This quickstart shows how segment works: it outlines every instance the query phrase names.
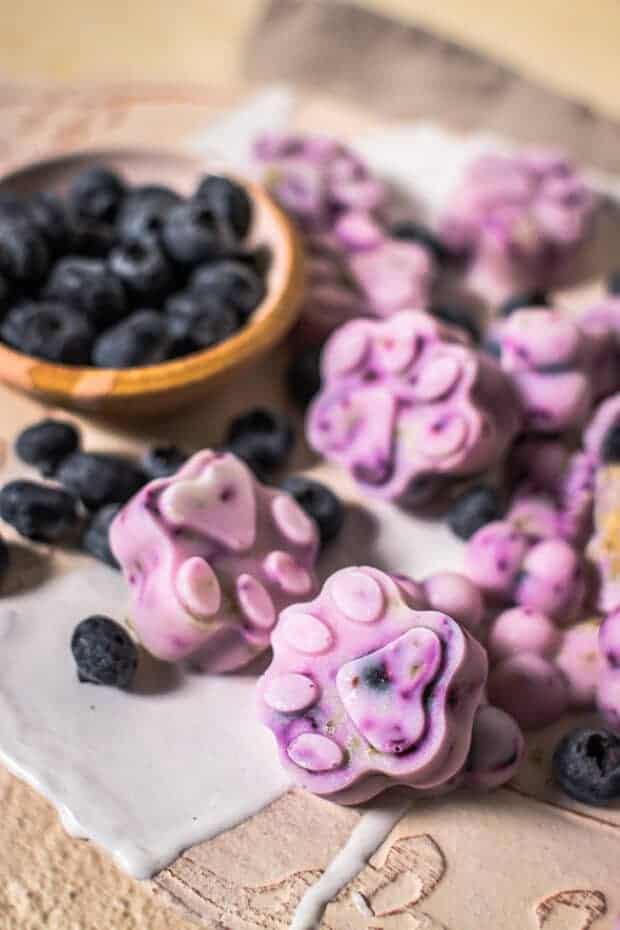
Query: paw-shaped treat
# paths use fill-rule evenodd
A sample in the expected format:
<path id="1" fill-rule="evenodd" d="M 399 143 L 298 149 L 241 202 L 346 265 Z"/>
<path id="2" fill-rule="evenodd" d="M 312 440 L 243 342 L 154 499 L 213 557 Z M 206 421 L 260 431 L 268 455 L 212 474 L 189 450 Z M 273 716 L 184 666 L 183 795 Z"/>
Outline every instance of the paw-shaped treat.
<path id="1" fill-rule="evenodd" d="M 234 456 L 206 450 L 193 456 L 175 475 L 148 483 L 119 513 L 110 530 L 110 545 L 129 585 L 131 625 L 144 647 L 158 658 L 172 662 L 190 656 L 197 667 L 207 671 L 226 671 L 242 666 L 269 646 L 270 636 L 280 610 L 304 596 L 310 596 L 315 588 L 313 570 L 318 548 L 317 528 L 289 494 L 261 485 L 243 462 Z"/>
<path id="2" fill-rule="evenodd" d="M 374 568 L 346 568 L 332 575 L 315 601 L 293 605 L 284 610 L 272 635 L 273 661 L 257 685 L 260 717 L 275 735 L 282 764 L 298 784 L 316 793 L 351 804 L 372 797 L 391 784 L 404 784 L 420 790 L 444 787 L 463 769 L 469 752 L 474 715 L 481 702 L 487 671 L 486 656 L 481 646 L 448 615 L 434 611 L 412 609 L 396 580 Z"/>
<path id="3" fill-rule="evenodd" d="M 323 388 L 310 407 L 307 423 L 308 442 L 321 454 L 346 468 L 367 493 L 414 506 L 420 489 L 425 491 L 439 479 L 475 473 L 497 462 L 520 426 L 520 409 L 507 378 L 494 362 L 468 345 L 458 330 L 445 326 L 422 311 L 403 311 L 384 321 L 356 320 L 340 328 L 328 341 L 322 359 Z"/>
<path id="4" fill-rule="evenodd" d="M 468 283 L 491 301 L 500 302 L 514 293 L 556 285 L 568 277 L 580 248 L 589 236 L 597 199 L 584 179 L 566 159 L 551 153 L 524 152 L 512 155 L 485 154 L 471 163 L 451 199 L 441 222 L 441 230 L 445 243 L 468 258 Z"/>
<path id="5" fill-rule="evenodd" d="M 524 752 L 524 741 L 522 733 L 514 718 L 498 707 L 488 704 L 479 706 L 474 717 L 470 750 L 466 765 L 460 777 L 462 784 L 487 789 L 498 787 L 510 780 L 516 772 Z"/>
<path id="6" fill-rule="evenodd" d="M 357 251 L 348 258 L 348 267 L 353 279 L 364 296 L 371 314 L 380 317 L 387 317 L 398 311 L 411 307 L 425 308 L 429 305 L 434 273 L 434 265 L 431 254 L 428 249 L 417 243 L 386 238 L 373 247 Z"/>
<path id="7" fill-rule="evenodd" d="M 417 610 L 433 610 L 448 614 L 470 633 L 478 637 L 484 616 L 484 602 L 480 591 L 469 578 L 462 574 L 454 572 L 440 572 L 432 575 L 421 582 L 417 582 L 407 576 L 399 574 L 391 576 L 399 586 L 410 606 Z"/>
<path id="8" fill-rule="evenodd" d="M 564 675 L 568 686 L 570 707 L 576 710 L 586 710 L 595 707 L 597 687 L 603 668 L 603 660 L 599 646 L 599 632 L 601 624 L 599 619 L 588 619 L 563 632 L 561 647 L 555 657 L 556 664 Z"/>
<path id="9" fill-rule="evenodd" d="M 560 719 L 569 708 L 569 698 L 568 687 L 563 674 L 552 660 L 535 653 L 523 652 L 507 658 L 495 665 L 489 674 L 488 687 L 488 696 L 491 702 L 510 714 L 524 730 L 536 730 L 549 725 Z"/>

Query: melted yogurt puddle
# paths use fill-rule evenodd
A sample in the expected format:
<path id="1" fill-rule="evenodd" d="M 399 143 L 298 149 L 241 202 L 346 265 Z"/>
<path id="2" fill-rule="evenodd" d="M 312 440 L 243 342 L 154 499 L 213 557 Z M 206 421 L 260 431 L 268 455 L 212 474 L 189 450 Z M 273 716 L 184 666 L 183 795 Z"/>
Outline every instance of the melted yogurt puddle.
<path id="1" fill-rule="evenodd" d="M 0 599 L 0 760 L 55 805 L 65 828 L 73 835 L 88 837 L 108 851 L 121 868 L 138 878 L 147 878 L 174 860 L 183 849 L 228 830 L 262 809 L 287 790 L 290 783 L 279 765 L 270 733 L 257 722 L 254 706 L 255 675 L 193 676 L 165 666 L 163 682 L 139 677 L 133 692 L 79 683 L 69 645 L 72 632 L 78 621 L 91 613 L 107 613 L 121 620 L 126 605 L 122 578 L 106 567 L 85 560 L 74 569 L 26 593 Z M 162 667 L 152 667 L 161 677 Z"/>

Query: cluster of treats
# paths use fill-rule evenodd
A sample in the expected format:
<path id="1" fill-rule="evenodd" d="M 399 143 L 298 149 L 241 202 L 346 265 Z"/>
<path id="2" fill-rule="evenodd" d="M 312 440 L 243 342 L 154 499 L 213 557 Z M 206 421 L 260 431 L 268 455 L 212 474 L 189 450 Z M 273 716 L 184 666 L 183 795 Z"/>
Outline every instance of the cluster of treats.
<path id="1" fill-rule="evenodd" d="M 46 191 L 26 198 L 4 192 L 0 197 L 0 340 L 20 352 L 57 363 L 115 368 L 152 365 L 214 346 L 241 329 L 264 297 L 268 258 L 263 249 L 250 249 L 249 238 L 252 221 L 252 202 L 242 186 L 226 177 L 207 175 L 188 199 L 167 187 L 152 185 L 130 187 L 119 175 L 101 165 L 77 175 L 64 199 Z"/>

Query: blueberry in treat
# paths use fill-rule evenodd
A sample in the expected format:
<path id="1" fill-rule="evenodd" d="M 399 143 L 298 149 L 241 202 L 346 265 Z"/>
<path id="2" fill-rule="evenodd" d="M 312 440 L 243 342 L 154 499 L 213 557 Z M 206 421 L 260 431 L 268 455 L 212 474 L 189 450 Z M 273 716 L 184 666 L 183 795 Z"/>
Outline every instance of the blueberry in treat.
<path id="1" fill-rule="evenodd" d="M 153 185 L 146 185 L 132 189 L 126 196 L 122 204 L 117 220 L 117 229 L 120 239 L 139 237 L 149 235 L 158 237 L 166 217 L 172 208 L 181 203 L 181 197 L 174 191 L 168 187 Z"/>
<path id="2" fill-rule="evenodd" d="M 82 314 L 63 303 L 50 301 L 39 302 L 29 301 L 15 305 L 7 314 L 0 327 L 0 338 L 11 347 L 23 353 L 54 362 L 71 365 L 84 365 L 89 363 L 91 350 L 94 339 L 94 331 Z"/>
<path id="3" fill-rule="evenodd" d="M 608 289 L 610 294 L 615 295 L 620 295 L 620 270 L 617 270 L 610 275 L 608 281 Z"/>
<path id="4" fill-rule="evenodd" d="M 129 309 L 124 285 L 103 260 L 83 258 L 76 256 L 67 256 L 59 261 L 52 269 L 50 277 L 45 288 L 45 297 L 68 304 L 81 312 L 97 329 L 112 325 L 126 315 Z"/>
<path id="5" fill-rule="evenodd" d="M 241 239 L 245 237 L 249 229 L 252 213 L 252 207 L 250 199 L 244 188 L 239 184 L 229 178 L 215 175 L 207 175 L 199 184 L 194 197 L 208 205 L 220 221 L 221 227 L 227 231 L 229 239 Z"/>
<path id="6" fill-rule="evenodd" d="M 15 443 L 15 450 L 18 457 L 24 462 L 37 468 L 46 476 L 51 476 L 62 459 L 79 448 L 80 439 L 78 431 L 73 424 L 66 421 L 50 419 L 40 421 L 23 430 L 19 435 Z"/>
<path id="7" fill-rule="evenodd" d="M 228 338 L 238 331 L 241 325 L 238 312 L 232 307 L 223 305 L 218 298 L 208 294 L 185 291 L 172 296 L 165 304 L 165 317 L 169 335 L 173 343 L 176 355 L 211 347 Z"/>
<path id="8" fill-rule="evenodd" d="M 454 533 L 462 539 L 468 539 L 482 527 L 488 523 L 500 519 L 502 515 L 501 501 L 496 490 L 488 485 L 480 484 L 468 489 L 455 499 L 447 514 L 447 522 Z"/>
<path id="9" fill-rule="evenodd" d="M 118 563 L 111 550 L 109 542 L 109 527 L 121 508 L 121 504 L 111 504 L 103 507 L 95 513 L 86 527 L 81 539 L 82 548 L 92 556 L 114 568 L 119 568 Z"/>
<path id="10" fill-rule="evenodd" d="M 77 502 L 74 496 L 61 489 L 23 480 L 16 480 L 5 485 L 0 491 L 0 517 L 16 529 L 22 536 L 34 540 L 48 542 L 57 542 L 65 538 L 75 530 L 79 521 Z"/>
<path id="11" fill-rule="evenodd" d="M 606 463 L 620 463 L 620 422 L 609 429 L 603 438 L 600 454 L 602 461 Z"/>
<path id="12" fill-rule="evenodd" d="M 599 806 L 620 798 L 620 738 L 607 729 L 578 728 L 568 733 L 559 743 L 554 753 L 552 766 L 554 779 L 566 794 L 583 803 Z"/>
<path id="13" fill-rule="evenodd" d="M 341 501 L 328 487 L 321 483 L 301 476 L 292 476 L 285 479 L 281 484 L 282 489 L 291 494 L 302 508 L 317 524 L 322 546 L 339 536 L 344 520 L 344 508 Z"/>
<path id="14" fill-rule="evenodd" d="M 128 688 L 132 683 L 138 663 L 138 654 L 136 646 L 124 627 L 108 617 L 100 615 L 95 615 L 82 620 L 76 627 L 71 638 L 71 650 L 76 664 L 79 681 L 100 685 L 109 685 L 124 689 Z"/>
<path id="15" fill-rule="evenodd" d="M 320 365 L 322 346 L 307 346 L 300 349 L 295 355 L 289 365 L 286 375 L 286 380 L 289 393 L 291 397 L 301 409 L 305 409 L 319 390 L 321 386 L 321 376 Z"/>
<path id="16" fill-rule="evenodd" d="M 284 463 L 294 445 L 294 431 L 289 421 L 284 415 L 262 408 L 255 408 L 236 418 L 231 422 L 226 439 L 226 445 L 231 451 L 258 471 L 275 469 Z"/>
<path id="17" fill-rule="evenodd" d="M 125 194 L 125 186 L 118 174 L 103 166 L 94 166 L 83 171 L 73 180 L 68 193 L 68 201 L 73 212 L 78 217 L 99 222 L 112 223 L 115 219 Z"/>
<path id="18" fill-rule="evenodd" d="M 174 444 L 167 444 L 165 445 L 159 445 L 149 448 L 144 457 L 142 463 L 143 468 L 148 477 L 152 479 L 167 477 L 174 475 L 179 469 L 188 460 L 188 455 L 182 450 Z"/>
<path id="19" fill-rule="evenodd" d="M 80 498 L 89 509 L 97 509 L 109 503 L 125 503 L 147 480 L 143 471 L 133 462 L 119 455 L 76 451 L 62 460 L 56 474 L 56 479 L 71 492 Z"/>
<path id="20" fill-rule="evenodd" d="M 237 310 L 241 317 L 247 317 L 264 298 L 266 291 L 265 285 L 257 273 L 241 262 L 229 259 L 224 259 L 196 268 L 190 279 L 190 290 L 195 293 L 209 295 L 221 302 L 222 306 L 230 306 Z"/>
<path id="21" fill-rule="evenodd" d="M 425 226 L 416 222 L 407 220 L 395 222 L 389 229 L 389 234 L 394 238 L 414 242 L 426 247 L 433 255 L 438 262 L 444 262 L 449 258 L 451 254 L 449 250 L 439 237 Z"/>
<path id="22" fill-rule="evenodd" d="M 50 257 L 48 248 L 43 238 L 32 223 L 25 219 L 11 219 L 4 217 L 0 213 L 0 272 L 12 280 L 29 284 L 41 280 L 48 270 Z"/>
<path id="23" fill-rule="evenodd" d="M 99 336 L 95 343 L 92 355 L 93 362 L 97 367 L 122 369 L 157 364 L 168 358 L 170 350 L 170 340 L 165 321 L 162 315 L 153 310 L 139 310 Z"/>
<path id="24" fill-rule="evenodd" d="M 154 236 L 150 235 L 143 235 L 125 239 L 111 251 L 109 258 L 109 265 L 111 270 L 126 287 L 129 293 L 136 301 L 159 301 L 172 289 L 174 282 L 173 270 Z"/>
<path id="25" fill-rule="evenodd" d="M 219 257 L 225 249 L 220 218 L 205 200 L 196 199 L 178 205 L 169 212 L 164 222 L 162 230 L 162 241 L 169 256 L 175 261 L 184 266 L 193 266 Z"/>
<path id="26" fill-rule="evenodd" d="M 27 214 L 33 225 L 45 241 L 52 256 L 58 256 L 69 248 L 71 231 L 70 221 L 65 207 L 61 199 L 52 193 L 43 191 L 33 194 L 27 202 Z"/>
<path id="27" fill-rule="evenodd" d="M 538 290 L 533 290 L 513 295 L 502 303 L 498 311 L 500 316 L 508 316 L 519 309 L 527 307 L 537 307 L 535 306 L 545 307 L 549 305 L 548 297 L 544 291 Z"/>
<path id="28" fill-rule="evenodd" d="M 457 327 L 463 329 L 476 345 L 480 342 L 481 335 L 479 326 L 474 316 L 470 311 L 445 305 L 430 308 L 430 313 L 435 317 L 448 325 Z"/>
<path id="29" fill-rule="evenodd" d="M 365 685 L 372 690 L 377 691 L 384 691 L 388 689 L 390 685 L 390 679 L 384 663 L 370 665 L 365 668 L 362 674 L 362 680 Z"/>

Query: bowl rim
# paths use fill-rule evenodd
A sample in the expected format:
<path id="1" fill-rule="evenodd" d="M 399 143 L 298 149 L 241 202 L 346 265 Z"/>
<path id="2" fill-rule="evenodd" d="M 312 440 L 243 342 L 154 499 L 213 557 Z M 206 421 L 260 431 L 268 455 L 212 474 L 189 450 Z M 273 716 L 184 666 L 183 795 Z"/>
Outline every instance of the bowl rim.
<path id="1" fill-rule="evenodd" d="M 272 285 L 243 328 L 217 345 L 180 358 L 145 366 L 117 369 L 59 364 L 23 353 L 0 341 L 0 365 L 4 368 L 27 370 L 34 389 L 47 394 L 96 397 L 101 394 L 118 397 L 142 396 L 165 390 L 187 388 L 238 367 L 266 350 L 291 328 L 299 313 L 304 282 L 303 249 L 300 237 L 292 222 L 263 186 L 221 165 L 221 172 L 242 185 L 262 212 L 270 216 L 277 231 L 277 260 L 281 269 L 276 286 Z M 30 171 L 36 171 L 75 160 L 137 160 L 145 156 L 184 162 L 198 174 L 218 173 L 214 165 L 191 152 L 156 146 L 124 146 L 106 148 L 98 147 L 77 149 L 45 156 L 16 165 L 0 177 L 0 191 Z M 1 375 L 2 379 L 14 383 L 14 379 Z"/>

